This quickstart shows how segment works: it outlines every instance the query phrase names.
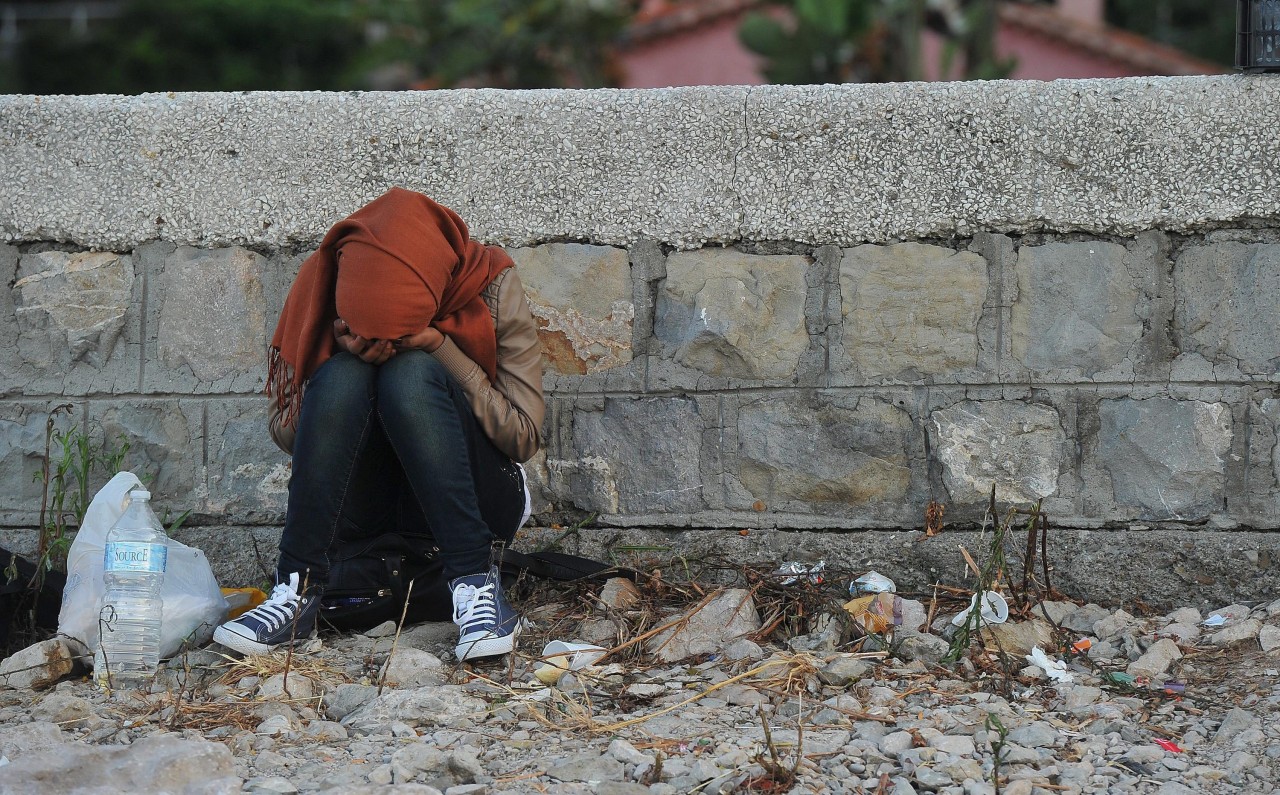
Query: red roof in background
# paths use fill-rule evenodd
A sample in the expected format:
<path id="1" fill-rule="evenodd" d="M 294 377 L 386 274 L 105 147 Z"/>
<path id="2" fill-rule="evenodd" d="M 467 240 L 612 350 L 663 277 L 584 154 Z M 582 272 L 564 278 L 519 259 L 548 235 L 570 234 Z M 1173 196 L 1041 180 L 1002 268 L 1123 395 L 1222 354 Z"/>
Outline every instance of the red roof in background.
<path id="1" fill-rule="evenodd" d="M 646 41 L 674 33 L 685 32 L 691 29 L 724 16 L 735 14 L 761 4 L 763 0 L 643 0 L 626 33 L 627 40 L 631 42 Z"/>
<path id="2" fill-rule="evenodd" d="M 1103 24 L 1097 25 L 1061 14 L 1052 6 L 1005 2 L 999 8 L 1000 23 L 1115 61 L 1141 73 L 1171 75 L 1215 74 L 1230 71 L 1225 67 L 1139 35 Z M 626 34 L 627 43 L 645 42 L 688 31 L 725 16 L 733 15 L 763 4 L 763 0 L 643 0 Z"/>

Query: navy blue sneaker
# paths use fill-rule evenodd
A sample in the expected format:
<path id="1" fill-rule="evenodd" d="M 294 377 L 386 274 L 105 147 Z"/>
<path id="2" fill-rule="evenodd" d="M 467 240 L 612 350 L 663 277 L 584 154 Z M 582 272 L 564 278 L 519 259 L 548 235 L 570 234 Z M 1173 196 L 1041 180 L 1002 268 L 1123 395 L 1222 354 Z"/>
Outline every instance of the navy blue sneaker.
<path id="1" fill-rule="evenodd" d="M 305 640 L 314 635 L 321 601 L 318 593 L 313 592 L 304 596 L 299 594 L 299 573 L 291 573 L 287 582 L 279 583 L 265 602 L 217 628 L 212 636 L 214 641 L 242 654 L 263 655 L 293 640 Z"/>
<path id="2" fill-rule="evenodd" d="M 498 567 L 493 567 L 488 572 L 456 578 L 449 583 L 454 605 L 453 622 L 459 626 L 459 640 L 454 652 L 460 661 L 506 654 L 513 651 L 523 623 L 521 618 L 504 598 Z"/>

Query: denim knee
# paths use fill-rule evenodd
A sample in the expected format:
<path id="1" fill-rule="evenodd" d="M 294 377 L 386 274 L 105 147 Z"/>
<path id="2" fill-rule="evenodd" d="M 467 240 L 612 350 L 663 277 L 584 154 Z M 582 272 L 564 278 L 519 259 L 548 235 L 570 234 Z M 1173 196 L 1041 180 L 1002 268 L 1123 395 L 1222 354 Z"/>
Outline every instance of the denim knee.
<path id="1" fill-rule="evenodd" d="M 434 356 L 422 351 L 405 351 L 396 354 L 378 369 L 377 390 L 379 411 L 384 414 L 420 413 L 433 396 L 450 396 L 453 381 L 447 370 Z"/>
<path id="2" fill-rule="evenodd" d="M 341 352 L 332 356 L 320 366 L 307 385 L 303 402 L 304 410 L 315 415 L 315 419 L 325 422 L 340 422 L 351 419 L 354 412 L 363 413 L 368 411 L 374 392 L 377 368 L 346 352 Z"/>

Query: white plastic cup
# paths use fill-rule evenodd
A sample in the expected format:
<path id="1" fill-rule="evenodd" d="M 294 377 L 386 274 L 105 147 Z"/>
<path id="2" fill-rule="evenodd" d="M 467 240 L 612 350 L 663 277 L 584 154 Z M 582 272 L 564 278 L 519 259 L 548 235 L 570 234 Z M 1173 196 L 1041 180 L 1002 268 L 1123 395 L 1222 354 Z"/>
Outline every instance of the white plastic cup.
<path id="1" fill-rule="evenodd" d="M 547 684 L 553 684 L 567 671 L 576 671 L 591 665 L 598 661 L 607 653 L 607 649 L 591 644 L 567 642 L 555 640 L 547 643 L 541 656 L 543 661 L 534 671 L 535 676 L 541 681 Z"/>
<path id="2" fill-rule="evenodd" d="M 1009 614 L 1008 603 L 1000 593 L 993 591 L 986 591 L 981 594 L 982 599 L 981 612 L 982 621 L 987 624 L 1002 624 L 1007 621 Z M 953 618 L 952 623 L 956 626 L 962 626 L 967 622 L 980 595 L 974 594 L 968 607 Z"/>

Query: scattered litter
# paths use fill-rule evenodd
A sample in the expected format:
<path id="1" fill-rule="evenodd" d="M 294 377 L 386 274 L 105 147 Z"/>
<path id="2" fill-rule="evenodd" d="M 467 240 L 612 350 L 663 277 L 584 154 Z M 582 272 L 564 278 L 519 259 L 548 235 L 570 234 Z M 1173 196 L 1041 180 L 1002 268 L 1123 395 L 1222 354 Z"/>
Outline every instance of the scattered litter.
<path id="1" fill-rule="evenodd" d="M 1092 640 L 1089 638 L 1083 638 L 1072 644 L 1071 649 L 1075 652 L 1081 654 L 1086 653 L 1092 646 Z"/>
<path id="2" fill-rule="evenodd" d="M 902 598 L 892 593 L 883 593 L 858 597 L 846 603 L 844 608 L 867 633 L 882 634 L 894 626 L 901 626 L 904 622 L 903 611 L 904 607 Z"/>
<path id="3" fill-rule="evenodd" d="M 0 756 L 0 768 L 7 765 L 11 763 L 7 756 Z"/>
<path id="4" fill-rule="evenodd" d="M 597 662 L 607 653 L 607 649 L 591 644 L 577 643 L 554 640 L 547 643 L 542 652 L 543 662 L 535 668 L 534 675 L 540 681 L 546 684 L 554 684 L 566 671 L 578 671 Z"/>
<path id="5" fill-rule="evenodd" d="M 1167 680 L 1162 686 L 1164 692 L 1171 694 L 1180 694 L 1185 692 L 1185 684 L 1176 680 Z"/>
<path id="6" fill-rule="evenodd" d="M 228 619 L 233 619 L 266 601 L 268 595 L 260 589 L 252 587 L 244 588 L 222 588 L 221 591 L 229 606 Z"/>
<path id="7" fill-rule="evenodd" d="M 1213 615 L 1203 621 L 1201 625 L 1208 627 L 1219 627 L 1225 625 L 1228 619 L 1227 616 L 1219 614 L 1220 615 Z"/>
<path id="8" fill-rule="evenodd" d="M 1106 678 L 1117 684 L 1131 686 L 1135 684 L 1136 676 L 1124 672 L 1112 671 L 1105 674 Z"/>
<path id="9" fill-rule="evenodd" d="M 981 617 L 984 624 L 1002 624 L 1007 621 L 1009 613 L 1008 603 L 1002 595 L 994 591 L 986 591 L 982 593 Z M 979 594 L 974 594 L 970 601 L 969 607 L 953 618 L 952 623 L 956 626 L 963 626 L 968 620 L 978 602 Z"/>
<path id="10" fill-rule="evenodd" d="M 894 581 L 876 571 L 872 570 L 854 580 L 849 589 L 851 595 L 889 593 L 896 592 L 896 586 Z"/>
<path id="11" fill-rule="evenodd" d="M 822 573 L 825 568 L 825 561 L 821 560 L 811 565 L 795 561 L 784 562 L 772 575 L 778 577 L 781 585 L 791 585 L 797 582 L 803 577 L 807 577 L 810 583 L 816 585 L 820 584 L 825 580 Z"/>
<path id="12" fill-rule="evenodd" d="M 1176 743 L 1170 740 L 1158 738 L 1154 739 L 1154 743 L 1166 751 L 1173 753 L 1183 753 L 1184 749 L 1180 748 Z"/>
<path id="13" fill-rule="evenodd" d="M 1050 659 L 1039 646 L 1035 646 L 1030 654 L 1025 657 L 1030 663 L 1042 669 L 1051 680 L 1061 683 L 1071 683 L 1074 677 L 1067 670 L 1065 662 Z"/>

